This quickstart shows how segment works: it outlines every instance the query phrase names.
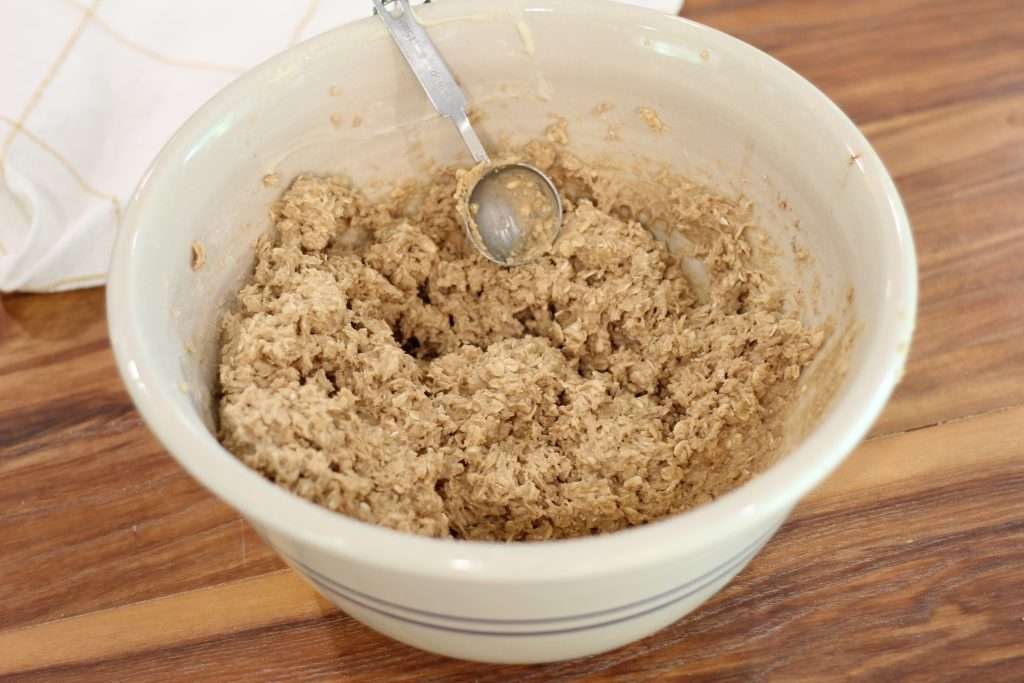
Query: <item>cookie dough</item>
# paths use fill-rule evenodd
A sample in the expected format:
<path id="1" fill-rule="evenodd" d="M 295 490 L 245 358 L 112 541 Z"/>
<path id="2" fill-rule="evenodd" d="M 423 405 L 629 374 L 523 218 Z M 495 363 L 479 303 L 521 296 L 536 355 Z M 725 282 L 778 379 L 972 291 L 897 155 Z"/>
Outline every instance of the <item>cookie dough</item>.
<path id="1" fill-rule="evenodd" d="M 342 177 L 299 176 L 272 209 L 274 231 L 259 241 L 254 270 L 222 324 L 218 437 L 242 461 L 298 495 L 366 522 L 429 536 L 502 541 L 539 540 L 591 535 L 643 524 L 712 500 L 747 480 L 779 456 L 783 421 L 794 404 L 801 374 L 822 345 L 825 330 L 806 328 L 784 302 L 783 290 L 751 249 L 752 214 L 749 206 L 674 176 L 632 184 L 583 162 L 566 149 L 561 128 L 551 138 L 527 145 L 522 155 L 553 177 L 565 196 L 565 218 L 560 239 L 548 254 L 524 267 L 502 268 L 482 258 L 467 241 L 453 199 L 462 171 L 450 168 L 372 201 Z M 674 254 L 665 243 L 683 245 Z"/>

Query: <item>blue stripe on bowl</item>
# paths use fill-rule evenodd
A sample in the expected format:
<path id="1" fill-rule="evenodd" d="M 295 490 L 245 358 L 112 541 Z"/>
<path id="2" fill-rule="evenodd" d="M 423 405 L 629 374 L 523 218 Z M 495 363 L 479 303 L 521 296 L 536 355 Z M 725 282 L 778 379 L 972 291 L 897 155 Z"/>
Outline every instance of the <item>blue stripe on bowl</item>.
<path id="1" fill-rule="evenodd" d="M 600 623 L 567 628 L 530 631 L 495 631 L 456 627 L 432 623 L 410 618 L 381 609 L 362 601 L 340 593 L 313 577 L 308 577 L 324 592 L 378 614 L 395 620 L 427 629 L 479 636 L 510 637 L 526 637 L 547 636 L 590 631 L 630 621 L 665 609 L 695 594 L 717 582 L 751 558 L 761 548 L 754 548 L 735 560 L 730 562 L 707 581 L 687 592 L 668 601 L 639 612 Z"/>
<path id="2" fill-rule="evenodd" d="M 288 560 L 306 573 L 318 579 L 320 583 L 329 585 L 335 592 L 353 595 L 376 604 L 405 611 L 432 618 L 483 624 L 516 625 L 542 624 L 572 621 L 606 615 L 616 612 L 636 608 L 648 603 L 653 602 L 696 584 L 703 584 L 707 577 L 715 574 L 723 567 L 752 549 L 761 546 L 778 529 L 775 525 L 729 559 L 702 575 L 685 583 L 634 602 L 610 608 L 568 616 L 533 619 L 484 619 L 452 614 L 439 613 L 411 607 L 382 599 L 347 586 L 327 576 L 289 555 L 284 555 Z"/>
<path id="3" fill-rule="evenodd" d="M 290 561 L 306 573 L 308 578 L 324 592 L 373 612 L 405 623 L 437 630 L 483 636 L 507 636 L 511 637 L 552 635 L 578 632 L 601 628 L 642 617 L 667 608 L 705 589 L 747 562 L 758 552 L 775 529 L 773 528 L 761 536 L 731 559 L 696 579 L 650 597 L 623 606 L 571 616 L 526 620 L 493 620 L 462 617 L 435 613 L 395 604 L 360 592 L 342 585 L 290 557 Z M 663 602 L 638 612 L 598 623 L 557 629 L 545 629 L 530 631 L 497 631 L 445 625 L 424 621 L 399 614 L 379 606 L 384 605 L 433 618 L 472 624 L 513 625 L 523 626 L 548 624 L 582 619 L 640 607 L 680 591 L 684 592 Z"/>

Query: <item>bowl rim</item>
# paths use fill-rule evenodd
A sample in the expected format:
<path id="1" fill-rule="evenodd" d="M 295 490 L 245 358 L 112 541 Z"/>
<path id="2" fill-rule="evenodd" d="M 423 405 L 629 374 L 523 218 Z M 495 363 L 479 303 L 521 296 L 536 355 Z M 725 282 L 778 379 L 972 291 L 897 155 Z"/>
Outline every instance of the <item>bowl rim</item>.
<path id="1" fill-rule="evenodd" d="M 866 435 L 901 377 L 915 323 L 918 296 L 917 263 L 909 221 L 895 185 L 880 158 L 852 121 L 815 86 L 774 58 L 740 40 L 696 22 L 609 0 L 504 0 L 501 11 L 557 11 L 563 14 L 596 16 L 687 40 L 698 37 L 710 46 L 725 46 L 757 65 L 765 77 L 780 80 L 818 107 L 850 149 L 862 150 L 858 161 L 871 191 L 882 197 L 889 210 L 879 216 L 880 229 L 892 230 L 897 251 L 895 272 L 887 273 L 886 303 L 866 354 L 865 368 L 807 437 L 773 466 L 711 503 L 641 526 L 592 537 L 514 544 L 421 537 L 356 520 L 304 500 L 260 476 L 223 448 L 212 434 L 177 409 L 170 399 L 174 388 L 161 381 L 155 355 L 149 352 L 135 314 L 145 302 L 139 240 L 148 202 L 187 151 L 237 99 L 287 65 L 301 63 L 334 42 L 368 40 L 383 29 L 371 18 L 348 24 L 282 52 L 242 75 L 201 107 L 170 139 L 146 172 L 132 198 L 115 243 L 107 290 L 109 332 L 118 370 L 146 424 L 170 454 L 201 484 L 262 527 L 326 553 L 356 558 L 359 563 L 424 576 L 475 581 L 550 581 L 626 571 L 672 554 L 714 552 L 716 545 L 780 519 L 810 490 L 835 469 Z M 448 0 L 418 9 L 432 18 L 455 18 L 481 14 L 480 0 Z"/>

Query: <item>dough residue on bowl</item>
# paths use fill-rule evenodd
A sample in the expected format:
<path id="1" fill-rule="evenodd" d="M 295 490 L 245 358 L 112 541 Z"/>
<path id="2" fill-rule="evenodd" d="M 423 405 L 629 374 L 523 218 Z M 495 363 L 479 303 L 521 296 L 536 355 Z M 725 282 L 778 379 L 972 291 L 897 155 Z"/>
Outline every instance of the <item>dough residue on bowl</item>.
<path id="1" fill-rule="evenodd" d="M 370 199 L 342 177 L 300 176 L 271 208 L 275 230 L 259 241 L 254 271 L 222 323 L 218 437 L 246 464 L 302 497 L 361 520 L 424 535 L 485 540 L 543 540 L 607 532 L 645 523 L 711 501 L 773 463 L 782 446 L 782 425 L 797 398 L 801 374 L 823 344 L 825 329 L 806 327 L 786 300 L 783 286 L 750 247 L 753 217 L 750 205 L 669 174 L 633 183 L 580 160 L 565 146 L 564 127 L 555 127 L 551 140 L 535 141 L 519 153 L 551 176 L 564 195 L 565 218 L 560 239 L 545 257 L 518 268 L 501 268 L 479 255 L 465 238 L 454 199 L 462 170 L 449 168 L 419 182 L 400 185 L 383 198 Z"/>

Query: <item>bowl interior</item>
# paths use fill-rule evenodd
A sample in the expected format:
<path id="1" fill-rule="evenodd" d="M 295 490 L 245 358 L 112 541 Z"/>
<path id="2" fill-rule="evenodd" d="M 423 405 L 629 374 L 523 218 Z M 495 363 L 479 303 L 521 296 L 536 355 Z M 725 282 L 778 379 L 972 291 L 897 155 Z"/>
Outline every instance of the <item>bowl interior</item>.
<path id="1" fill-rule="evenodd" d="M 901 206 L 881 162 L 849 121 L 823 96 L 785 67 L 740 42 L 699 25 L 612 3 L 577 0 L 515 0 L 511 2 L 445 1 L 418 10 L 482 118 L 478 127 L 486 144 L 535 138 L 557 114 L 568 119 L 572 146 L 584 156 L 623 160 L 646 158 L 669 163 L 675 171 L 753 200 L 759 220 L 778 252 L 778 264 L 800 286 L 804 315 L 812 322 L 839 315 L 859 326 L 852 345 L 842 353 L 846 377 L 836 392 L 808 397 L 804 413 L 817 406 L 818 457 L 809 452 L 799 466 L 817 481 L 864 433 L 899 375 L 909 342 L 915 303 L 913 251 Z M 470 162 L 453 127 L 435 114 L 379 23 L 370 18 L 299 46 L 248 74 L 203 108 L 165 149 L 134 201 L 115 256 L 111 287 L 112 327 L 121 367 L 151 425 L 166 443 L 176 428 L 201 439 L 202 452 L 183 455 L 190 470 L 233 471 L 240 465 L 203 431 L 212 425 L 218 320 L 251 267 L 254 241 L 270 227 L 266 209 L 297 172 L 339 173 L 378 190 L 391 181 L 418 175 L 435 162 Z M 636 112 L 640 106 L 654 108 L 665 123 L 666 131 L 656 135 Z M 191 244 L 202 243 L 208 260 L 196 273 L 190 269 Z M 609 121 L 618 127 L 619 141 L 606 140 Z M 273 173 L 282 183 L 267 188 L 262 179 Z M 797 262 L 800 249 L 811 253 L 810 265 Z M 598 117 L 593 109 L 604 102 L 614 107 Z"/>

